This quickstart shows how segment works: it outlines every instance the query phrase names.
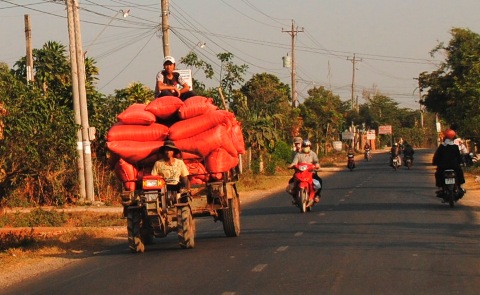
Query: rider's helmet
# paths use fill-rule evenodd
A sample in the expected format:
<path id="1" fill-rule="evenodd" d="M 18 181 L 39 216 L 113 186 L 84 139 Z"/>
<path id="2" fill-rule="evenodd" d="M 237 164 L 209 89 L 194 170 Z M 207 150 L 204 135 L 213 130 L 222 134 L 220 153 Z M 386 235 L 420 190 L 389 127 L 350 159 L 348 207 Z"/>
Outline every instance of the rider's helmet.
<path id="1" fill-rule="evenodd" d="M 311 142 L 307 139 L 305 139 L 304 141 L 303 139 L 302 146 L 302 152 L 307 153 L 311 152 L 310 151 L 311 146 Z"/>
<path id="2" fill-rule="evenodd" d="M 454 139 L 456 135 L 455 131 L 451 129 L 448 129 L 444 131 L 444 137 L 448 139 L 452 140 Z"/>
<path id="3" fill-rule="evenodd" d="M 303 147 L 309 147 L 311 146 L 311 142 L 307 139 L 305 139 L 304 141 L 303 139 L 302 146 Z"/>

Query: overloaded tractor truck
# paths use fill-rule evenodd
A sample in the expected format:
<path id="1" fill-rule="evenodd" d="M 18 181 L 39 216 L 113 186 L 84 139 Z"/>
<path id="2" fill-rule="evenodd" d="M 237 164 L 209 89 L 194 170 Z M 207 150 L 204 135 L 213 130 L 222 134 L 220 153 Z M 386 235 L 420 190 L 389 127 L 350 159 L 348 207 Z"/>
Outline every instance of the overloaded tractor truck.
<path id="1" fill-rule="evenodd" d="M 216 221 L 222 221 L 224 233 L 228 237 L 237 237 L 240 233 L 240 202 L 236 184 L 241 170 L 238 165 L 229 171 L 221 173 L 221 179 L 211 179 L 203 184 L 192 184 L 190 190 L 182 188 L 161 176 L 146 175 L 137 179 L 135 191 L 124 191 L 121 196 L 124 209 L 124 215 L 127 220 L 128 242 L 131 252 L 144 252 L 145 246 L 152 243 L 154 238 L 161 238 L 166 236 L 171 232 L 177 232 L 179 244 L 182 248 L 194 248 L 196 228 L 195 221 L 197 217 L 211 216 Z M 207 177 L 207 174 L 191 174 L 190 177 Z M 145 168 L 139 168 L 140 175 Z"/>
<path id="2" fill-rule="evenodd" d="M 152 243 L 153 239 L 167 236 L 171 232 L 177 232 L 179 243 L 182 248 L 195 248 L 195 220 L 200 217 L 209 216 L 215 221 L 222 221 L 226 237 L 237 237 L 240 233 L 240 203 L 236 183 L 241 172 L 241 156 L 246 152 L 241 125 L 230 111 L 217 109 L 211 98 L 195 96 L 182 101 L 176 96 L 159 97 L 148 104 L 133 104 L 117 116 L 118 122 L 111 127 L 107 135 L 107 147 L 112 156 L 111 164 L 124 187 L 121 197 L 127 223 L 129 248 L 133 253 L 144 252 L 146 245 Z M 169 179 L 151 175 L 152 168 L 158 159 L 160 149 L 167 140 L 172 142 L 180 152 L 177 157 L 183 159 L 189 172 L 190 189 L 181 186 Z"/>

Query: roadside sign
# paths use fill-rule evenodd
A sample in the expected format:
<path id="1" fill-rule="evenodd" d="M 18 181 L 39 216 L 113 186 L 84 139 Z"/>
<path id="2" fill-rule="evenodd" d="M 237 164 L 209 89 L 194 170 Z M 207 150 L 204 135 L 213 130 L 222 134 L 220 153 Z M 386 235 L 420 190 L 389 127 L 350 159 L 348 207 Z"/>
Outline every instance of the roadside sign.
<path id="1" fill-rule="evenodd" d="M 340 141 L 333 141 L 333 148 L 334 150 L 340 152 L 338 151 L 342 151 L 342 142 Z"/>
<path id="2" fill-rule="evenodd" d="M 366 139 L 369 140 L 375 140 L 376 138 L 375 130 L 368 130 L 366 135 Z"/>
<path id="3" fill-rule="evenodd" d="M 390 125 L 382 125 L 384 126 L 379 126 L 378 131 L 379 129 L 378 133 L 381 134 L 392 134 L 392 126 Z"/>
<path id="4" fill-rule="evenodd" d="M 193 83 L 191 69 L 186 69 L 182 70 L 176 70 L 173 72 L 178 72 L 180 75 L 190 87 L 190 90 L 193 90 Z"/>
<path id="5" fill-rule="evenodd" d="M 342 140 L 353 140 L 354 138 L 354 133 L 349 131 L 345 131 L 341 133 L 342 137 Z"/>

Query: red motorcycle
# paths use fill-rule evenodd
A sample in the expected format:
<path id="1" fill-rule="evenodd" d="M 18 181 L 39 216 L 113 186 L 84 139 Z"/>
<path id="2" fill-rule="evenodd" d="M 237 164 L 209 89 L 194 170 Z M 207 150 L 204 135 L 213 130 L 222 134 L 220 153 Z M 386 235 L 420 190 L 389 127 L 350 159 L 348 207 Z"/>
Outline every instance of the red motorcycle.
<path id="1" fill-rule="evenodd" d="M 314 201 L 316 191 L 314 187 L 313 178 L 313 174 L 315 170 L 315 165 L 310 163 L 298 163 L 292 167 L 295 171 L 294 176 L 293 194 L 295 205 L 299 208 L 301 213 L 304 213 L 311 210 L 315 202 Z"/>

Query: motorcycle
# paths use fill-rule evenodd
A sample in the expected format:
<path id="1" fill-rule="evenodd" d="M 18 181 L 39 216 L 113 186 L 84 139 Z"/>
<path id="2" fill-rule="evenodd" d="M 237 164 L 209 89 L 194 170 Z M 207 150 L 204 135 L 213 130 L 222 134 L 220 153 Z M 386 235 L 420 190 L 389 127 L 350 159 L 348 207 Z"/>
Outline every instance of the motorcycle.
<path id="1" fill-rule="evenodd" d="M 454 207 L 455 202 L 456 202 L 464 196 L 465 192 L 458 184 L 455 171 L 452 169 L 448 169 L 443 172 L 443 180 L 444 178 L 442 189 L 437 193 L 437 197 L 442 198 L 444 203 L 449 203 L 449 207 Z"/>
<path id="2" fill-rule="evenodd" d="M 403 160 L 405 167 L 407 167 L 409 170 L 413 164 L 413 157 L 409 155 L 405 155 Z"/>
<path id="3" fill-rule="evenodd" d="M 368 161 L 370 161 L 371 160 L 371 156 L 370 149 L 365 149 L 364 158 Z"/>
<path id="4" fill-rule="evenodd" d="M 392 160 L 392 167 L 395 169 L 393 170 L 397 170 L 401 165 L 401 163 L 400 156 L 395 156 Z"/>
<path id="5" fill-rule="evenodd" d="M 351 172 L 355 167 L 355 163 L 354 154 L 352 153 L 348 153 L 347 155 L 348 159 L 347 163 L 347 167 Z"/>
<path id="6" fill-rule="evenodd" d="M 315 165 L 310 163 L 298 163 L 292 167 L 295 170 L 294 174 L 293 187 L 292 194 L 294 198 L 294 204 L 299 208 L 301 213 L 304 213 L 311 210 L 315 203 L 314 200 L 316 192 L 320 189 L 320 184 L 317 180 L 313 178 L 313 174 L 315 171 Z"/>

